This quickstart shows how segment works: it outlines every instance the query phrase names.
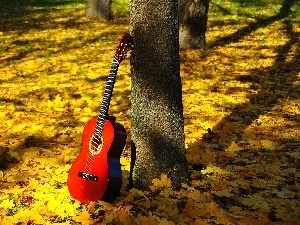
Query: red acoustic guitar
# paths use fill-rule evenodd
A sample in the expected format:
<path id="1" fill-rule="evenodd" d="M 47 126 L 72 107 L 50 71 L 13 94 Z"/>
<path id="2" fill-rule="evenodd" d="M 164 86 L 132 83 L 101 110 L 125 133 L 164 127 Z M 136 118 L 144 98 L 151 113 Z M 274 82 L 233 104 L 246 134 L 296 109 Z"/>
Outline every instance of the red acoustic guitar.
<path id="1" fill-rule="evenodd" d="M 112 63 L 98 117 L 90 120 L 86 125 L 83 132 L 82 141 L 82 148 L 78 156 L 72 165 L 69 172 L 67 184 L 71 196 L 76 199 L 85 204 L 91 201 L 96 201 L 100 199 L 111 201 L 116 197 L 120 191 L 122 183 L 122 175 L 120 161 L 120 157 L 126 142 L 126 132 L 123 126 L 115 122 L 115 117 L 108 117 L 108 110 L 118 69 L 120 63 L 124 60 L 127 51 L 132 44 L 132 38 L 129 34 L 125 34 L 122 38 L 116 51 Z"/>

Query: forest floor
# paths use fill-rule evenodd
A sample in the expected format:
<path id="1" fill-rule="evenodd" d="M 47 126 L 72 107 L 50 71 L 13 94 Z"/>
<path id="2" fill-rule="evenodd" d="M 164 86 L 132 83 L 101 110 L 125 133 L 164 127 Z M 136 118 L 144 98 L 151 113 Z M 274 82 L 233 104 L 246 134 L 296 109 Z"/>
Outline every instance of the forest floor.
<path id="1" fill-rule="evenodd" d="M 127 190 L 130 154 L 129 139 L 121 159 L 124 183 L 121 197 L 112 204 L 100 201 L 82 205 L 70 197 L 66 184 L 68 172 L 81 147 L 81 138 L 84 125 L 92 117 L 97 116 L 106 80 L 114 53 L 121 36 L 129 31 L 129 3 L 124 0 L 113 1 L 113 10 L 115 17 L 112 21 L 90 21 L 84 17 L 85 1 L 35 0 L 28 1 L 14 0 L 5 0 L 0 3 L 0 200 L 0 224 L 139 224 L 143 225 L 154 224 L 246 224 L 295 225 L 300 224 L 300 45 L 300 5 L 292 0 L 263 0 L 259 1 L 213 0 L 210 6 L 206 48 L 201 50 L 185 50 L 180 53 L 187 155 L 191 179 L 190 186 L 184 185 L 181 190 L 171 190 L 169 180 L 163 173 L 160 179 L 155 179 L 149 191 Z M 127 59 L 120 66 L 112 100 L 110 111 L 130 134 L 130 66 Z"/>

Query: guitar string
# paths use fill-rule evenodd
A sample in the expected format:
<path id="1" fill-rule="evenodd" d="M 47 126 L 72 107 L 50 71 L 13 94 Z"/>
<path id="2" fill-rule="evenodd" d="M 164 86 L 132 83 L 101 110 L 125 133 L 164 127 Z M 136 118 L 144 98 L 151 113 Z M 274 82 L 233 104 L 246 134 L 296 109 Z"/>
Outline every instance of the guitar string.
<path id="1" fill-rule="evenodd" d="M 119 63 L 115 57 L 112 63 L 111 68 L 111 69 L 109 74 L 107 84 L 104 93 L 104 95 L 100 109 L 100 114 L 97 121 L 95 131 L 95 137 L 99 140 L 102 135 L 103 129 L 104 124 L 108 110 L 111 97 L 115 81 L 118 68 L 119 64 Z"/>
<path id="2" fill-rule="evenodd" d="M 91 169 L 92 164 L 94 161 L 94 157 L 92 157 L 89 153 L 88 157 L 87 164 L 86 162 L 85 172 L 89 174 L 91 173 L 92 167 Z"/>
<path id="3" fill-rule="evenodd" d="M 100 111 L 95 128 L 94 134 L 91 139 L 91 145 L 90 147 L 97 152 L 99 147 L 99 143 L 101 140 L 101 138 L 104 126 L 105 121 L 109 106 L 110 101 L 114 86 L 117 73 L 119 65 L 120 64 L 116 58 L 114 57 L 111 67 L 106 86 L 104 92 L 104 96 L 101 104 Z M 92 154 L 91 153 L 90 155 L 91 151 L 89 148 L 89 152 L 84 171 L 87 173 L 91 173 L 94 161 L 94 157 L 96 157 Z M 93 140 L 96 139 L 96 142 Z"/>

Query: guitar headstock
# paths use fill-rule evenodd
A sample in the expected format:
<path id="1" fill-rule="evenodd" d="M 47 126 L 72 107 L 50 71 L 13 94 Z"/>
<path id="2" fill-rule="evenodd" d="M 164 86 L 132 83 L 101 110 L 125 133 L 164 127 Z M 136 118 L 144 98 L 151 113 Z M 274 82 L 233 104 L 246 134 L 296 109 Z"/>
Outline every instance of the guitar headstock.
<path id="1" fill-rule="evenodd" d="M 129 34 L 125 34 L 120 41 L 116 51 L 115 54 L 114 58 L 120 63 L 126 58 L 126 54 L 133 46 L 133 39 L 131 35 Z"/>

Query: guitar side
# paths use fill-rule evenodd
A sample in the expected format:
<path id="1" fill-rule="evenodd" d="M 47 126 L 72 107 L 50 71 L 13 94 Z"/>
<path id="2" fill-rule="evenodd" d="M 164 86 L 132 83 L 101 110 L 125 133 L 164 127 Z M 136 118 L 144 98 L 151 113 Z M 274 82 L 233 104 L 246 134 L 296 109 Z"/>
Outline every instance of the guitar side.
<path id="1" fill-rule="evenodd" d="M 126 140 L 127 136 L 125 128 L 120 124 L 116 122 L 112 122 L 114 129 L 115 133 L 114 134 L 114 138 L 109 151 L 108 154 L 108 159 L 109 179 L 106 191 L 102 197 L 101 196 L 101 200 L 109 202 L 112 202 L 117 197 L 120 195 L 120 191 L 122 186 L 122 173 L 120 161 L 120 158 L 126 143 Z M 113 121 L 115 120 L 114 118 Z"/>
<path id="2" fill-rule="evenodd" d="M 89 149 L 89 143 L 93 135 L 97 121 L 97 118 L 93 118 L 85 126 L 82 138 L 82 148 L 78 156 L 74 162 L 70 170 L 67 183 L 69 191 L 73 198 L 74 198 L 85 204 L 91 201 L 97 201 L 106 193 L 110 176 L 110 164 L 109 166 L 110 157 L 120 156 L 125 145 L 126 139 L 126 131 L 125 134 L 125 141 L 123 141 L 124 131 L 124 128 L 120 130 L 119 125 L 109 120 L 105 120 L 102 136 L 103 140 L 103 144 L 100 153 L 91 156 Z M 87 165 L 89 166 L 88 175 L 84 175 L 87 167 Z M 93 162 L 86 163 L 91 160 Z M 122 147 L 122 141 L 124 144 Z M 79 176 L 80 172 L 82 176 Z"/>

